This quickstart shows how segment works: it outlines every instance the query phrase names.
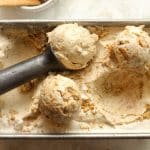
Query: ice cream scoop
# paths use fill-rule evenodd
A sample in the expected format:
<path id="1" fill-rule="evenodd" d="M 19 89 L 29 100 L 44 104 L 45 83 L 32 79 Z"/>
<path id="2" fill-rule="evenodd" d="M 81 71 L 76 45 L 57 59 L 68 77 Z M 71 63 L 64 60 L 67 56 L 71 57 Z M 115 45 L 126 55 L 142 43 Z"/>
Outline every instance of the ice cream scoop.
<path id="1" fill-rule="evenodd" d="M 41 55 L 37 56 L 5 69 L 0 71 L 0 94 L 2 94 L 22 84 L 39 76 L 47 73 L 50 71 L 62 71 L 67 69 L 70 70 L 77 70 L 85 68 L 95 55 L 97 51 L 97 45 L 98 37 L 96 34 L 92 34 L 85 28 L 76 24 L 64 24 L 57 27 L 53 30 L 51 32 L 47 33 L 48 41 L 48 45 L 45 51 Z"/>
<path id="2" fill-rule="evenodd" d="M 57 58 L 54 53 L 50 45 L 49 45 L 43 53 L 39 55 L 29 59 L 21 62 L 15 65 L 9 67 L 0 71 L 0 94 L 2 94 L 10 90 L 15 88 L 24 83 L 40 76 L 49 72 L 50 71 L 63 71 L 67 69 Z"/>
<path id="3" fill-rule="evenodd" d="M 82 68 L 74 69 L 76 68 L 67 67 L 56 54 L 55 50 L 49 45 L 51 44 L 49 44 L 43 53 L 39 55 L 14 65 L 9 67 L 2 70 L 0 70 L 0 94 L 4 94 L 4 93 L 21 85 L 28 81 L 29 81 L 42 75 L 46 74 L 51 71 L 59 71 L 72 70 L 76 70 L 83 69 L 83 66 Z M 91 60 L 90 58 L 89 61 Z M 86 65 L 85 66 L 86 68 Z"/>

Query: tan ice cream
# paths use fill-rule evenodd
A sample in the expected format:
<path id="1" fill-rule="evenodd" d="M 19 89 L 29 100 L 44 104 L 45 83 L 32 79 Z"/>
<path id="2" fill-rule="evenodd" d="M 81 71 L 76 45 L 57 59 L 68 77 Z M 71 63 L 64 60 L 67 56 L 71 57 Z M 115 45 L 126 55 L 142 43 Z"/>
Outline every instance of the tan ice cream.
<path id="1" fill-rule="evenodd" d="M 101 107 L 101 111 L 110 123 L 115 125 L 120 124 L 132 122 L 140 118 L 140 117 L 147 109 L 150 102 L 145 100 L 148 96 L 149 80 L 145 72 L 149 71 L 148 67 L 150 62 L 150 38 L 147 32 L 143 31 L 143 26 L 136 27 L 134 26 L 127 26 L 124 30 L 118 33 L 118 34 L 111 38 L 110 37 L 106 40 L 105 38 L 100 41 L 102 45 L 99 56 L 95 61 L 98 62 L 102 62 L 98 64 L 92 65 L 93 71 L 91 71 L 91 76 L 88 72 L 88 77 L 92 76 L 93 80 L 90 84 L 94 90 L 95 94 L 99 96 L 98 102 Z M 84 75 L 85 79 L 87 77 Z"/>
<path id="2" fill-rule="evenodd" d="M 41 88 L 39 92 L 38 96 L 36 96 L 36 99 L 39 99 L 39 108 L 40 112 L 48 118 L 58 123 L 65 123 L 70 120 L 75 113 L 79 110 L 79 100 L 81 100 L 80 93 L 78 87 L 74 81 L 68 78 L 64 77 L 60 75 L 55 75 L 57 76 L 49 76 L 45 79 Z"/>
<path id="3" fill-rule="evenodd" d="M 49 42 L 53 48 L 56 55 L 60 60 L 67 68 L 75 70 L 78 69 L 84 68 L 87 66 L 88 62 L 92 60 L 96 53 L 97 49 L 97 48 L 96 44 L 98 40 L 98 36 L 95 34 L 90 34 L 90 32 L 85 28 L 76 24 L 64 24 L 57 27 L 51 32 L 47 33 L 47 34 L 49 41 Z"/>
<path id="4" fill-rule="evenodd" d="M 10 48 L 11 50 L 12 45 L 12 41 L 8 38 L 6 36 L 0 35 L 0 58 L 4 58 L 7 54 L 7 52 Z"/>
<path id="5" fill-rule="evenodd" d="M 49 73 L 48 77 L 44 76 L 37 82 L 32 81 L 34 86 L 29 84 L 23 87 L 23 93 L 16 89 L 0 97 L 0 101 L 4 102 L 4 104 L 0 106 L 2 113 L 0 119 L 0 133 L 13 133 L 17 132 L 40 133 L 79 133 L 87 132 L 94 133 L 110 133 L 122 132 L 126 133 L 135 132 L 144 132 L 148 133 L 150 129 L 149 125 L 150 121 L 150 79 L 148 75 L 149 71 L 149 52 L 150 36 L 149 38 L 150 29 L 146 28 L 147 33 L 144 31 L 143 26 L 137 27 L 133 26 L 121 27 L 99 27 L 92 26 L 92 31 L 88 26 L 86 29 L 76 24 L 68 24 L 64 25 L 60 25 L 53 30 L 52 26 L 48 28 L 49 33 L 48 34 L 51 46 L 57 46 L 56 53 L 67 60 L 71 60 L 71 66 L 79 69 L 79 65 L 86 68 L 76 71 Z M 1 60 L 5 67 L 11 65 L 27 58 L 31 57 L 40 53 L 34 44 L 28 45 L 24 42 L 24 38 L 28 38 L 28 34 L 32 37 L 30 32 L 23 38 L 15 38 L 5 33 L 6 37 L 15 40 L 12 44 L 14 48 L 8 49 L 8 59 L 1 59 Z M 81 55 L 74 53 L 76 49 L 75 44 L 81 48 L 82 52 L 85 50 L 89 51 L 85 58 Z M 72 64 L 73 58 L 83 58 L 81 59 L 75 59 L 78 64 Z M 88 59 L 93 59 L 89 65 L 86 65 Z M 99 34 L 99 39 L 97 42 L 97 36 L 95 34 Z M 42 31 L 42 35 L 46 35 L 47 29 L 44 34 Z M 93 56 L 91 52 L 97 52 Z M 31 27 L 29 31 L 34 30 Z M 17 26 L 15 30 L 19 30 Z M 40 37 L 37 41 L 41 39 L 41 35 Z M 16 112 L 13 114 L 10 112 Z"/>
<path id="6" fill-rule="evenodd" d="M 109 57 L 111 62 L 112 63 L 118 67 L 124 67 L 137 68 L 142 67 L 142 69 L 147 69 L 150 64 L 150 38 L 148 34 L 148 33 L 143 30 L 144 26 L 135 27 L 133 26 L 126 26 L 124 30 L 118 34 L 114 41 L 113 39 L 105 45 L 106 49 L 109 53 Z"/>

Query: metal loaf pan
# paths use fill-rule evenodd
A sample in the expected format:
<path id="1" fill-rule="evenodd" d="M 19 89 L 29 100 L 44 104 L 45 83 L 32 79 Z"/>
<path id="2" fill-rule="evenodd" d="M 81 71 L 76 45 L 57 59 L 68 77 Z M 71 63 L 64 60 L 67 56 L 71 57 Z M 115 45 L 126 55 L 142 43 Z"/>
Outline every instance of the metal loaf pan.
<path id="1" fill-rule="evenodd" d="M 113 133 L 115 132 L 106 133 L 102 132 L 102 133 L 79 133 L 59 134 L 0 134 L 0 139 L 20 139 L 24 138 L 29 139 L 35 138 L 37 139 L 41 138 L 46 139 L 44 138 L 57 139 L 82 139 L 80 138 L 84 139 L 109 138 L 117 139 L 124 138 L 128 139 L 137 138 L 150 138 L 150 131 L 148 132 L 143 132 L 119 132 Z M 48 25 L 49 26 L 56 26 L 60 24 L 67 23 L 77 23 L 83 25 L 95 25 L 115 27 L 119 27 L 129 25 L 143 25 L 143 23 L 146 27 L 150 27 L 150 20 L 146 19 L 144 20 L 0 20 L 0 25 L 11 25 L 20 26 L 33 25 L 43 27 Z"/>

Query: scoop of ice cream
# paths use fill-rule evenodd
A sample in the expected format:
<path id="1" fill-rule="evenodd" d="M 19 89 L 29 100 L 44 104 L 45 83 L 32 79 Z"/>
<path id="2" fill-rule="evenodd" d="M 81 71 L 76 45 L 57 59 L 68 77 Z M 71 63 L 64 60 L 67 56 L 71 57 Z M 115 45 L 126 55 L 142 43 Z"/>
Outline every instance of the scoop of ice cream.
<path id="1" fill-rule="evenodd" d="M 80 93 L 78 88 L 75 82 L 72 80 L 68 78 L 64 77 L 60 75 L 56 75 L 58 76 L 50 76 L 46 78 L 43 84 L 40 92 L 39 101 L 39 108 L 40 112 L 46 116 L 48 118 L 58 123 L 64 123 L 70 120 L 73 116 L 78 110 L 79 109 L 79 105 L 78 103 L 80 99 Z"/>
<path id="2" fill-rule="evenodd" d="M 97 47 L 96 44 L 98 40 L 98 36 L 95 34 L 90 34 L 90 33 L 86 28 L 82 27 L 77 24 L 64 24 L 57 27 L 51 32 L 47 33 L 47 34 L 49 41 L 49 42 L 55 51 L 55 53 L 58 59 L 69 69 L 76 70 L 76 69 L 80 69 L 86 67 L 88 62 L 93 59 L 94 55 L 95 57 Z"/>
<path id="3" fill-rule="evenodd" d="M 136 26 L 127 26 L 123 31 L 119 33 L 115 40 L 114 40 L 110 42 L 106 45 L 106 49 L 108 50 L 109 54 L 110 61 L 111 61 L 116 65 L 120 67 L 124 66 L 125 67 L 129 67 L 140 68 L 138 67 L 147 68 L 148 65 L 149 67 L 150 61 L 150 38 L 147 32 L 143 31 L 143 27 L 145 26 L 134 27 Z"/>

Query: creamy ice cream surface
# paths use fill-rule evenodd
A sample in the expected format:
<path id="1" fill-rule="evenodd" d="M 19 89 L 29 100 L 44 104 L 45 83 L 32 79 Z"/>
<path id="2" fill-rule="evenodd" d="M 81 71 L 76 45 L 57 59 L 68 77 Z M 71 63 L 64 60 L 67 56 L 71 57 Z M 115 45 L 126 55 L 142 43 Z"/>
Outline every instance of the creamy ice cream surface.
<path id="1" fill-rule="evenodd" d="M 118 34 L 116 38 L 114 40 L 110 40 L 105 46 L 106 48 L 109 52 L 110 61 L 117 67 L 122 67 L 137 68 L 148 69 L 148 68 L 150 64 L 150 37 L 147 32 L 146 32 L 143 30 L 144 26 L 135 27 L 133 26 L 126 26 L 124 30 Z"/>
<path id="2" fill-rule="evenodd" d="M 4 35 L 0 35 L 0 42 L 1 40 L 0 45 L 0 58 L 4 58 L 7 54 L 7 52 L 10 48 L 11 50 L 11 48 L 13 41 L 12 41 L 5 36 Z"/>
<path id="3" fill-rule="evenodd" d="M 88 62 L 90 62 L 93 58 L 95 55 L 97 50 L 97 46 L 98 36 L 95 34 L 90 34 L 90 32 L 85 28 L 76 24 L 64 24 L 57 27 L 51 32 L 47 33 L 47 34 L 49 41 L 49 42 L 53 48 L 56 55 L 61 62 L 68 68 L 74 70 L 84 68 L 87 66 Z"/>
<path id="4" fill-rule="evenodd" d="M 60 72 L 54 72 L 44 76 L 36 83 L 28 87 L 29 84 L 23 86 L 26 92 L 22 92 L 17 88 L 0 97 L 0 123 L 0 133 L 64 133 L 75 133 L 80 132 L 91 133 L 115 133 L 119 132 L 128 133 L 137 132 L 141 133 L 150 131 L 149 122 L 150 124 L 150 93 L 149 59 L 149 54 L 150 36 L 149 38 L 150 29 L 148 28 L 145 30 L 143 26 L 111 27 L 83 27 L 76 24 L 63 24 L 53 29 L 50 26 L 48 35 L 50 43 L 54 49 L 57 56 L 61 59 L 67 62 L 70 61 L 68 67 L 73 67 L 74 71 Z M 25 43 L 25 38 L 33 37 L 30 33 L 22 38 L 16 38 L 17 35 L 13 36 L 6 33 L 11 31 L 4 30 L 6 35 L 0 34 L 9 44 L 13 45 L 7 51 L 7 59 L 3 58 L 0 59 L 4 66 L 6 67 L 32 56 L 36 55 L 40 53 L 35 45 Z M 92 60 L 88 65 L 86 64 L 91 60 Z M 47 31 L 46 29 L 45 34 L 46 36 Z M 36 33 L 36 40 L 38 37 Z M 99 37 L 99 41 L 98 39 L 96 33 Z M 75 70 L 80 68 L 82 70 Z"/>

